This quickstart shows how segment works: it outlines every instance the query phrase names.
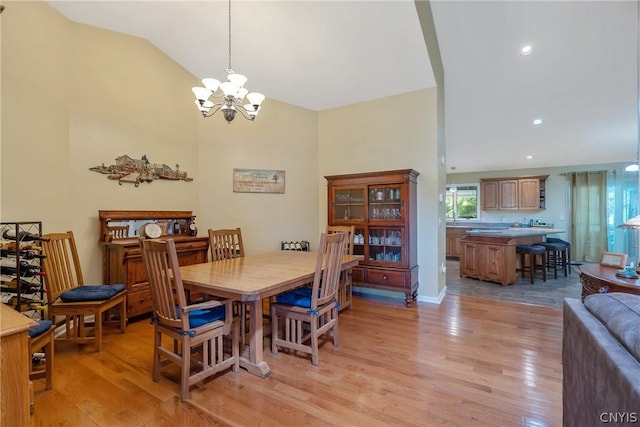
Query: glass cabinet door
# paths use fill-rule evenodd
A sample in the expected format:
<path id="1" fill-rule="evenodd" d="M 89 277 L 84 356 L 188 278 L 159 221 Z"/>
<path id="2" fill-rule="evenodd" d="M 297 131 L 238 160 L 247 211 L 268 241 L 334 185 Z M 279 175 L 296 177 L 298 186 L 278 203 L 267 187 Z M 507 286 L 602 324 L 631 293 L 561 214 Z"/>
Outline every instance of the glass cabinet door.
<path id="1" fill-rule="evenodd" d="M 335 189 L 335 193 L 334 216 L 333 221 L 358 220 L 360 221 L 364 220 L 364 194 L 365 192 L 363 188 L 354 188 L 350 189 Z"/>
<path id="2" fill-rule="evenodd" d="M 369 227 L 368 248 L 369 261 L 375 261 L 391 263 L 402 263 L 402 243 L 404 238 L 402 228 L 374 227 Z"/>
<path id="3" fill-rule="evenodd" d="M 379 220 L 383 221 L 396 220 L 401 222 L 404 218 L 401 188 L 399 185 L 392 186 L 369 186 L 368 213 L 369 220 Z"/>
<path id="4" fill-rule="evenodd" d="M 365 237 L 366 233 L 364 229 L 356 227 L 355 229 L 354 242 L 354 246 L 353 255 L 365 255 Z"/>

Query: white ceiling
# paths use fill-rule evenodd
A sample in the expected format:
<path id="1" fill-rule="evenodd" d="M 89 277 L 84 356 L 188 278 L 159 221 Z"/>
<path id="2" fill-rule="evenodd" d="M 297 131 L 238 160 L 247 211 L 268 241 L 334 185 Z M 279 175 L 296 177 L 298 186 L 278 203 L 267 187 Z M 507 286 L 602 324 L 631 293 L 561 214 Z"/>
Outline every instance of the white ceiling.
<path id="1" fill-rule="evenodd" d="M 432 6 L 445 73 L 447 171 L 462 172 L 618 162 L 636 159 L 638 135 L 638 68 L 638 17 L 636 1 L 571 1 L 567 2 L 477 1 L 434 1 Z M 232 1 L 232 67 L 249 78 L 246 88 L 264 93 L 269 98 L 317 111 L 435 86 L 435 82 L 413 0 L 372 1 L 312 1 Z M 69 1 L 47 2 L 71 20 L 145 38 L 197 77 L 223 78 L 228 59 L 228 6 L 226 1 Z M 524 43 L 534 44 L 534 53 L 523 57 L 517 52 Z M 530 122 L 537 116 L 545 122 L 536 128 Z"/>

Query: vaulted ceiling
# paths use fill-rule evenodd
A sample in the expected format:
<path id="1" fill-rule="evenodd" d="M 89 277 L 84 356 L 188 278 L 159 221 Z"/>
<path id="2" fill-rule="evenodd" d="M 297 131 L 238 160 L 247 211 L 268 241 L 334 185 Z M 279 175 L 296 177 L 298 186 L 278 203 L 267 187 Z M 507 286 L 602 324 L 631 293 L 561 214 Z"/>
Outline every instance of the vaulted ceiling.
<path id="1" fill-rule="evenodd" d="M 431 1 L 445 75 L 446 146 L 448 172 L 464 172 L 617 162 L 636 160 L 638 136 L 638 14 L 636 1 L 490 1 Z M 413 0 L 374 1 L 256 1 L 234 0 L 232 4 L 232 67 L 249 78 L 246 87 L 277 100 L 317 111 L 436 86 Z M 228 3 L 224 1 L 85 1 L 70 0 L 47 2 L 71 20 L 144 38 L 197 77 L 223 78 L 228 64 Z M 533 53 L 524 57 L 518 52 L 525 43 L 533 45 Z M 531 124 L 536 117 L 544 121 L 538 126 Z"/>

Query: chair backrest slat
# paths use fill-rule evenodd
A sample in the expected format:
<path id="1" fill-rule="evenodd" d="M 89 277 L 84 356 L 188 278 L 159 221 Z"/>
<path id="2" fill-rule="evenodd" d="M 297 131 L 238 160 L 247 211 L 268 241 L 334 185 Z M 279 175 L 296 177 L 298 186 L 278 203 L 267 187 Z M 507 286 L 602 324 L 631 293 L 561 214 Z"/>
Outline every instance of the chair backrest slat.
<path id="1" fill-rule="evenodd" d="M 216 261 L 241 257 L 244 257 L 244 250 L 241 230 L 239 227 L 235 229 L 221 229 L 217 230 L 211 229 L 208 230 L 212 259 L 212 261 Z"/>
<path id="2" fill-rule="evenodd" d="M 43 263 L 45 274 L 44 279 L 47 291 L 48 302 L 53 303 L 63 292 L 84 284 L 79 258 L 72 230 L 64 233 L 52 233 L 43 235 L 42 247 L 44 258 Z"/>
<path id="3" fill-rule="evenodd" d="M 355 234 L 355 226 L 345 226 L 327 225 L 326 230 L 327 234 L 341 233 L 345 233 L 344 247 L 344 254 L 353 255 Z"/>
<path id="4" fill-rule="evenodd" d="M 109 234 L 108 238 L 111 240 L 118 239 L 124 239 L 129 237 L 129 225 L 114 225 L 106 227 Z"/>
<path id="5" fill-rule="evenodd" d="M 141 239 L 140 241 L 143 258 L 151 290 L 154 309 L 155 320 L 168 326 L 189 330 L 189 324 L 187 316 L 180 316 L 181 309 L 187 306 L 186 299 L 179 269 L 179 265 L 174 240 L 149 240 Z"/>
<path id="6" fill-rule="evenodd" d="M 339 282 L 344 246 L 345 233 L 323 234 L 322 233 L 321 238 L 316 265 L 316 271 L 314 277 L 312 295 L 311 308 L 315 309 L 320 305 L 324 304 L 336 298 Z"/>

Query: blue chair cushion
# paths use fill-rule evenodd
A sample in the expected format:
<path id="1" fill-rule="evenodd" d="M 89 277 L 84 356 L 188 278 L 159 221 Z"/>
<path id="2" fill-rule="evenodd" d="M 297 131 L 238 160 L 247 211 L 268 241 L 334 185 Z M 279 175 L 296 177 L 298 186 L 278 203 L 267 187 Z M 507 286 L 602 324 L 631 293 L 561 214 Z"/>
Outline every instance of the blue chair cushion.
<path id="1" fill-rule="evenodd" d="M 189 319 L 189 328 L 195 328 L 214 321 L 221 320 L 225 320 L 225 308 L 222 306 L 206 309 L 194 310 L 188 313 Z M 179 307 L 175 307 L 177 308 L 178 316 L 180 316 L 180 312 Z"/>
<path id="2" fill-rule="evenodd" d="M 305 287 L 301 288 L 297 288 L 293 290 L 282 293 L 276 296 L 276 302 L 283 304 L 298 306 L 302 307 L 311 308 L 311 296 L 312 288 Z"/>
<path id="3" fill-rule="evenodd" d="M 121 284 L 115 284 L 113 285 L 87 285 L 74 288 L 61 294 L 60 299 L 64 302 L 75 302 L 98 301 L 108 300 L 109 299 L 125 289 L 125 285 Z"/>
<path id="4" fill-rule="evenodd" d="M 52 324 L 52 320 L 38 320 L 38 325 L 28 330 L 28 335 L 33 338 L 38 336 L 47 331 L 51 328 Z"/>

